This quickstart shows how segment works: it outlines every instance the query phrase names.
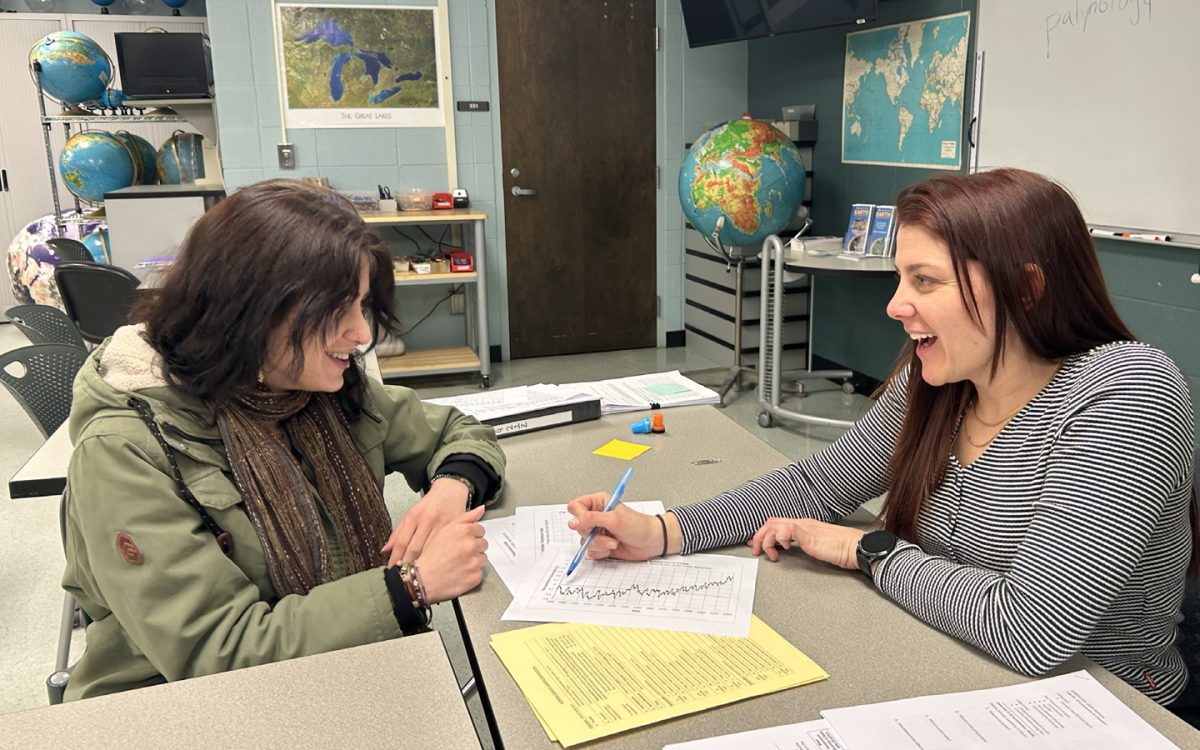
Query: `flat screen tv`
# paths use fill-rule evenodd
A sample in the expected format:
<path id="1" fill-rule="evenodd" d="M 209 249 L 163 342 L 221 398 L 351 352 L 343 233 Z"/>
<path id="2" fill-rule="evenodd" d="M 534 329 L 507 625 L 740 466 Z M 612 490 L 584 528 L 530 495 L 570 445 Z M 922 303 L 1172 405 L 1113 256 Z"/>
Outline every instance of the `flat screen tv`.
<path id="1" fill-rule="evenodd" d="M 878 0 L 680 0 L 689 44 L 692 48 L 845 24 L 854 24 L 877 19 L 878 14 Z"/>

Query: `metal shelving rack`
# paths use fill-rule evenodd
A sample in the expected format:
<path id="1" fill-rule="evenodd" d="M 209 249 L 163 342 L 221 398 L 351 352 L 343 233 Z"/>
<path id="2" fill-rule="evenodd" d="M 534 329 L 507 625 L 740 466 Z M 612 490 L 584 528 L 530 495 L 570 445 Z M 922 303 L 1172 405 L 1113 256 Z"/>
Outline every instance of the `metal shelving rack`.
<path id="1" fill-rule="evenodd" d="M 56 223 L 61 231 L 65 231 L 67 224 L 97 221 L 100 216 L 85 217 L 81 200 L 72 194 L 77 216 L 73 218 L 64 218 L 59 194 L 58 175 L 51 140 L 52 128 L 61 123 L 66 141 L 72 137 L 72 125 L 79 124 L 176 123 L 191 123 L 206 137 L 216 139 L 215 119 L 212 114 L 212 99 L 160 100 L 138 100 L 136 109 L 170 107 L 187 108 L 191 117 L 176 113 L 172 114 L 96 114 L 77 109 L 54 114 L 47 114 L 45 95 L 41 85 L 41 65 L 35 62 L 33 66 L 33 75 L 38 97 L 40 115 Z"/>

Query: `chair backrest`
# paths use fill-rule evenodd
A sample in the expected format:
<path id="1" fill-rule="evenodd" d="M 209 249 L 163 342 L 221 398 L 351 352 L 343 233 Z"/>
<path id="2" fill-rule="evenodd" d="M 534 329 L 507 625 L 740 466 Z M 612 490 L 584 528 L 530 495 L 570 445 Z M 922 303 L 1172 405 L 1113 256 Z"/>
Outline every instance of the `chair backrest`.
<path id="1" fill-rule="evenodd" d="M 32 344 L 47 344 L 52 343 L 73 345 L 86 349 L 86 345 L 74 323 L 67 315 L 57 308 L 47 305 L 31 304 L 12 307 L 5 312 L 6 316 L 27 338 Z"/>
<path id="2" fill-rule="evenodd" d="M 60 263 L 55 269 L 55 278 L 68 316 L 72 319 L 83 338 L 89 343 L 98 344 L 127 322 L 127 317 L 140 281 L 136 276 L 122 268 L 91 263 Z"/>
<path id="3" fill-rule="evenodd" d="M 87 351 L 77 346 L 58 344 L 38 344 L 9 351 L 0 355 L 0 380 L 35 423 L 44 436 L 48 437 L 65 422 L 70 412 L 74 379 L 88 355 Z"/>
<path id="4" fill-rule="evenodd" d="M 46 241 L 46 244 L 50 246 L 58 256 L 61 262 L 81 262 L 94 263 L 95 259 L 84 243 L 70 238 L 53 238 Z"/>

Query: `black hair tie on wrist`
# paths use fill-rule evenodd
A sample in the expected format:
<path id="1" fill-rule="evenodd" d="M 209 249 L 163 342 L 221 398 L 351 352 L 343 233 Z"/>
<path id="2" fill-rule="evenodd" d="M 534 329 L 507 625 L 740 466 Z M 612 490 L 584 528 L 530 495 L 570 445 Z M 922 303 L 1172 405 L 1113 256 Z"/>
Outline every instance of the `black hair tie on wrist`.
<path id="1" fill-rule="evenodd" d="M 665 520 L 662 514 L 656 514 L 656 517 L 659 521 L 662 529 L 663 537 L 663 548 L 660 556 L 666 556 L 668 544 L 667 535 L 667 529 Z"/>

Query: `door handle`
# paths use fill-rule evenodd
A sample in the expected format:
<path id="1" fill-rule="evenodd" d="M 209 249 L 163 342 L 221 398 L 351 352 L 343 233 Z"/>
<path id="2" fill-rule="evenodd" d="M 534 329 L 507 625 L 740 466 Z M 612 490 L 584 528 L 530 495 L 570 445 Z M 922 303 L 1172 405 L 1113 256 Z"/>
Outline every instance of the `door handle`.
<path id="1" fill-rule="evenodd" d="M 514 185 L 511 190 L 512 195 L 520 197 L 521 196 L 531 196 L 536 195 L 536 189 L 522 188 Z"/>
<path id="2" fill-rule="evenodd" d="M 0 170 L 0 191 L 9 192 L 9 185 L 7 175 L 7 171 L 7 169 Z"/>

